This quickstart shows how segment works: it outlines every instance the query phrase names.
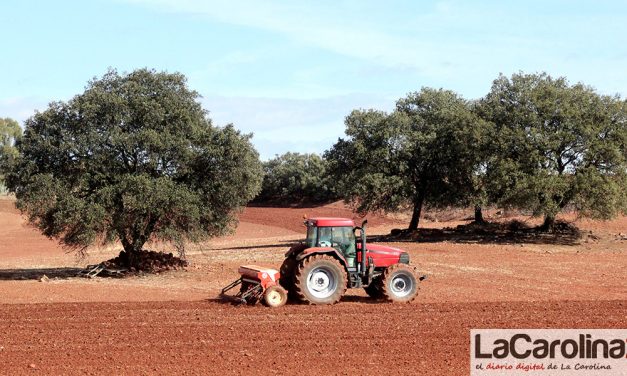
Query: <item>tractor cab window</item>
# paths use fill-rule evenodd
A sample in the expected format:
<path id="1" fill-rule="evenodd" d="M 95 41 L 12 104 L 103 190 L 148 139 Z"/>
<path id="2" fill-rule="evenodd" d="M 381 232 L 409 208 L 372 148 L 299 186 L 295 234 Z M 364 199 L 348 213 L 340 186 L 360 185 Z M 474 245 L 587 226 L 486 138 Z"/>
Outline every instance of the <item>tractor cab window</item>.
<path id="1" fill-rule="evenodd" d="M 307 247 L 314 247 L 318 244 L 316 244 L 317 238 L 317 227 L 313 226 L 307 226 L 307 236 L 306 241 Z"/>
<path id="2" fill-rule="evenodd" d="M 355 237 L 352 227 L 318 227 L 318 246 L 325 247 L 332 247 L 338 250 L 347 258 L 355 257 Z"/>

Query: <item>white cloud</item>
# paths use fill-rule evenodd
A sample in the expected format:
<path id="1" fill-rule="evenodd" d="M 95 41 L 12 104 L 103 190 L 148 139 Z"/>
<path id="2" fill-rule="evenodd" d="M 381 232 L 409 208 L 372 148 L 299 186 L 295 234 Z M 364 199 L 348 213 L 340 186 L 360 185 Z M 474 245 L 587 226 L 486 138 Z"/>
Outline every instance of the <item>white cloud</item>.
<path id="1" fill-rule="evenodd" d="M 34 97 L 13 97 L 9 98 L 0 98 L 0 117 L 9 117 L 17 121 L 22 125 L 25 120 L 34 115 L 36 110 L 42 111 L 46 109 L 49 101 L 42 98 Z"/>
<path id="2" fill-rule="evenodd" d="M 396 99 L 363 94 L 348 95 L 314 99 L 263 98 L 247 97 L 212 97 L 202 98 L 203 106 L 210 111 L 210 116 L 217 126 L 232 123 L 239 129 L 247 133 L 254 133 L 253 141 L 261 155 L 263 160 L 288 151 L 309 152 L 321 152 L 327 149 L 340 137 L 344 134 L 344 118 L 355 108 L 374 108 L 391 110 Z"/>
<path id="3" fill-rule="evenodd" d="M 445 60 L 447 52 L 452 51 L 467 54 L 475 53 L 471 47 L 482 47 L 479 42 L 474 46 L 452 42 L 444 46 L 418 36 L 438 24 L 442 17 L 454 18 L 451 6 L 440 5 L 433 10 L 398 20 L 402 32 L 389 32 L 370 14 L 363 10 L 360 2 L 298 3 L 267 1 L 260 2 L 251 0 L 219 3 L 196 0 L 127 0 L 132 3 L 144 5 L 166 11 L 200 15 L 227 24 L 233 24 L 275 32 L 289 39 L 320 48 L 342 55 L 366 60 L 374 64 L 390 66 L 409 66 L 424 73 L 434 75 L 446 73 L 448 67 L 433 63 Z"/>

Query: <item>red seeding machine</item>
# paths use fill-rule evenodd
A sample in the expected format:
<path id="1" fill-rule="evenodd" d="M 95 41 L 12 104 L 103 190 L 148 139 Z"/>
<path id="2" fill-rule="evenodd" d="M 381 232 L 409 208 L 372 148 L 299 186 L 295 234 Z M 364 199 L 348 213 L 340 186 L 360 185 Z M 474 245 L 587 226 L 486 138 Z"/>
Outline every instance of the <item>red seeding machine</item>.
<path id="1" fill-rule="evenodd" d="M 276 270 L 255 265 L 246 265 L 239 267 L 238 271 L 241 277 L 222 289 L 221 293 L 221 297 L 235 302 L 247 304 L 254 304 L 261 300 L 266 305 L 270 307 L 279 307 L 285 304 L 287 300 L 287 291 L 278 283 L 280 276 L 280 272 Z M 239 287 L 239 292 L 234 295 L 229 295 L 228 292 Z"/>

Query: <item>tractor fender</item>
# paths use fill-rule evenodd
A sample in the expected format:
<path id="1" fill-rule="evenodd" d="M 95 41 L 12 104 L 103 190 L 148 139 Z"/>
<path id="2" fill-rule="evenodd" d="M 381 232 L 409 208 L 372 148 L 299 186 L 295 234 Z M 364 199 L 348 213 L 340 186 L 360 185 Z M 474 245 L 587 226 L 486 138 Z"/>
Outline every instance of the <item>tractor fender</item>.
<path id="1" fill-rule="evenodd" d="M 299 243 L 294 245 L 285 253 L 285 257 L 288 258 L 295 254 L 298 254 L 307 248 L 307 246 L 303 243 Z"/>
<path id="2" fill-rule="evenodd" d="M 342 264 L 346 268 L 347 264 L 346 260 L 342 254 L 334 248 L 330 247 L 312 247 L 308 248 L 296 256 L 296 260 L 299 261 L 303 260 L 305 258 L 315 254 L 330 254 L 337 258 Z"/>

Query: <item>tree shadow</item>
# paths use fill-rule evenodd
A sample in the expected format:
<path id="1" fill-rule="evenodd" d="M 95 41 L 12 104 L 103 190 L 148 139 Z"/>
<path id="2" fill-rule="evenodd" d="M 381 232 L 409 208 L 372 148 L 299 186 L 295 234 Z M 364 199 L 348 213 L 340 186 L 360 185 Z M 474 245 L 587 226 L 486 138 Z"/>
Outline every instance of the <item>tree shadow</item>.
<path id="1" fill-rule="evenodd" d="M 38 280 L 45 276 L 51 279 L 65 279 L 77 277 L 78 272 L 85 270 L 82 268 L 60 267 L 58 268 L 41 268 L 19 269 L 0 269 L 0 280 Z"/>
<path id="2" fill-rule="evenodd" d="M 582 235 L 579 229 L 567 222 L 558 222 L 552 232 L 548 232 L 539 227 L 529 227 L 519 220 L 503 223 L 472 223 L 458 226 L 454 228 L 449 227 L 441 229 L 419 229 L 413 232 L 395 230 L 392 235 L 374 236 L 370 239 L 374 242 L 406 242 L 429 243 L 446 242 L 477 244 L 540 244 L 563 245 L 578 245 Z"/>

